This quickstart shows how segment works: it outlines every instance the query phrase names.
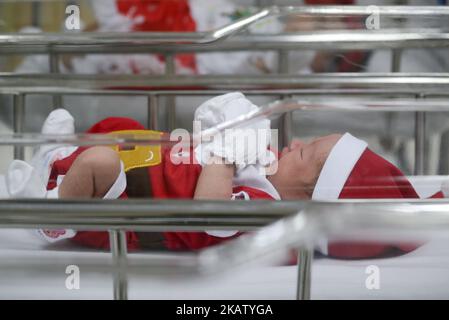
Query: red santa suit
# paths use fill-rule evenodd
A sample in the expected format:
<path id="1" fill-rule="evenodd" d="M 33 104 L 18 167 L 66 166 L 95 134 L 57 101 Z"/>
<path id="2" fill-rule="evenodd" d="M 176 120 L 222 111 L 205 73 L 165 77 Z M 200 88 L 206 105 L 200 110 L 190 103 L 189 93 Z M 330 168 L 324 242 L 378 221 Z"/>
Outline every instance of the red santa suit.
<path id="1" fill-rule="evenodd" d="M 173 156 L 169 147 L 160 147 L 160 154 L 154 156 L 161 160 L 154 165 L 144 168 L 144 174 L 138 173 L 142 176 L 146 174 L 147 179 L 138 181 L 138 192 L 140 197 L 164 199 L 174 198 L 179 199 L 193 199 L 198 178 L 201 172 L 201 168 L 193 158 L 194 153 L 178 155 L 184 157 L 191 157 L 188 163 L 174 164 L 170 157 Z M 202 232 L 164 232 L 165 248 L 172 250 L 194 250 L 213 245 L 238 236 L 238 231 L 211 231 Z M 239 174 L 233 181 L 233 200 L 268 199 L 280 199 L 279 195 L 265 177 L 260 175 L 255 168 L 249 167 Z M 141 124 L 131 119 L 125 118 L 107 118 L 93 126 L 87 133 L 107 133 L 126 130 L 146 130 Z M 75 160 L 75 159 L 88 148 L 80 147 L 68 157 L 54 162 L 52 166 L 48 187 L 49 191 L 59 185 Z M 109 248 L 109 238 L 107 232 L 87 232 L 77 232 L 72 241 L 92 247 L 105 249 Z M 130 184 L 123 170 L 116 181 L 106 195 L 105 199 L 128 198 L 136 187 Z M 133 250 L 140 248 L 138 235 L 133 232 L 127 232 L 128 249 Z M 57 232 L 52 235 L 58 236 Z"/>

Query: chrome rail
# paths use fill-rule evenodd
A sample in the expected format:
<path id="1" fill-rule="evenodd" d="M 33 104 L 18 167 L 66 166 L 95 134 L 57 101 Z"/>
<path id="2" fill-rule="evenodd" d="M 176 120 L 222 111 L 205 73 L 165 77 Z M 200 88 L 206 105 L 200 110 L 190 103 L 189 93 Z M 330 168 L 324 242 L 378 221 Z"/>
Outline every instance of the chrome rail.
<path id="1" fill-rule="evenodd" d="M 49 46 L 48 50 L 54 52 L 53 46 L 60 45 L 78 46 L 83 45 L 96 45 L 100 44 L 108 46 L 113 45 L 123 46 L 124 45 L 137 45 L 139 46 L 153 44 L 153 45 L 170 44 L 180 46 L 187 44 L 206 44 L 221 40 L 245 28 L 253 23 L 266 17 L 271 14 L 271 9 L 267 8 L 260 11 L 250 16 L 238 20 L 232 23 L 212 31 L 206 32 L 144 32 L 132 33 L 123 38 L 123 33 L 87 33 L 57 34 L 46 33 L 45 35 L 39 34 L 9 33 L 0 34 L 0 44 L 7 47 L 13 45 L 23 46 L 32 45 L 42 45 Z"/>
<path id="2" fill-rule="evenodd" d="M 370 15 L 374 9 L 367 6 L 356 6 L 358 5 L 350 6 L 334 6 L 288 6 L 284 7 L 278 6 L 271 7 L 273 14 L 280 15 L 288 15 L 293 14 L 297 15 L 330 16 L 359 16 Z M 414 16 L 445 16 L 449 15 L 449 8 L 440 6 L 375 6 L 376 13 L 383 16 L 407 17 Z"/>
<path id="3" fill-rule="evenodd" d="M 398 99 L 383 100 L 361 99 L 357 100 L 336 98 L 331 102 L 323 102 L 322 98 L 312 98 L 306 99 L 296 99 L 292 98 L 284 100 L 279 100 L 269 104 L 254 112 L 242 115 L 238 118 L 233 120 L 221 123 L 199 133 L 203 137 L 208 136 L 212 136 L 224 130 L 264 118 L 273 119 L 294 111 L 300 111 L 321 110 L 345 112 L 361 111 L 368 112 L 417 112 L 421 114 L 429 112 L 440 112 L 449 111 L 449 106 L 447 99 L 435 98 L 429 98 L 424 100 L 414 99 L 406 99 L 402 98 Z M 62 144 L 82 146 L 107 145 L 115 145 L 119 144 L 123 146 L 146 145 L 155 145 L 173 146 L 174 144 L 185 143 L 187 147 L 195 141 L 189 141 L 179 142 L 177 138 L 173 139 L 167 134 L 157 138 L 150 135 L 142 135 L 134 137 L 106 134 L 87 134 L 53 135 L 16 133 L 14 134 L 0 134 L 0 146 L 6 146 L 10 145 L 19 146 L 32 146 L 48 144 Z M 425 128 L 421 125 L 416 128 L 418 135 L 424 134 Z M 421 144 L 425 143 L 421 140 Z"/>
<path id="4" fill-rule="evenodd" d="M 171 53 L 197 53 L 243 51 L 276 50 L 298 50 L 302 49 L 315 50 L 364 50 L 375 49 L 424 48 L 449 47 L 449 31 L 432 28 L 432 29 L 416 30 L 412 29 L 408 30 L 392 29 L 378 30 L 341 30 L 287 33 L 272 35 L 237 35 L 229 38 L 225 41 L 221 41 L 201 46 L 187 43 L 180 45 L 154 44 L 150 45 L 141 40 L 145 34 L 128 34 L 124 38 L 122 34 L 93 34 L 85 35 L 84 38 L 102 39 L 110 37 L 116 41 L 112 44 L 105 43 L 99 44 L 90 44 L 88 40 L 83 40 L 89 44 L 83 44 L 80 36 L 79 44 L 72 44 L 76 40 L 67 38 L 72 36 L 67 34 L 55 35 L 49 39 L 61 39 L 60 44 L 55 40 L 56 44 L 48 44 L 47 35 L 32 34 L 28 35 L 20 34 L 0 34 L 0 55 L 13 54 L 82 54 L 152 53 L 166 54 Z"/>
<path id="5" fill-rule="evenodd" d="M 176 200 L 113 200 L 109 201 L 92 199 L 88 201 L 64 200 L 0 200 L 0 227 L 48 228 L 65 227 L 86 230 L 156 230 L 164 230 L 197 231 L 209 228 L 230 230 L 237 227 L 242 230 L 251 230 L 267 224 L 287 215 L 295 213 L 302 208 L 302 204 L 295 202 L 260 201 L 250 202 L 208 201 Z"/>
<path id="6" fill-rule="evenodd" d="M 378 6 L 374 7 L 360 6 L 319 6 L 285 7 L 272 6 L 264 9 L 252 15 L 225 26 L 209 32 L 191 32 L 181 33 L 147 32 L 127 34 L 126 39 L 122 34 L 116 33 L 31 34 L 0 34 L 0 54 L 25 53 L 63 53 L 138 52 L 177 52 L 196 51 L 253 50 L 273 48 L 273 46 L 286 46 L 283 48 L 311 48 L 314 44 L 316 48 L 341 49 L 363 49 L 385 47 L 385 48 L 419 46 L 447 46 L 448 34 L 441 30 L 412 30 L 405 32 L 398 30 L 388 30 L 350 31 L 307 33 L 294 35 L 290 34 L 284 34 L 273 36 L 243 36 L 223 45 L 220 41 L 258 21 L 268 17 L 295 15 L 322 16 L 369 16 L 374 12 L 382 16 L 395 17 L 420 17 L 424 16 L 441 17 L 449 16 L 448 8 L 437 6 Z M 350 46 L 354 43 L 360 47 Z"/>
<path id="7" fill-rule="evenodd" d="M 155 92 L 172 90 L 191 92 L 214 90 L 257 90 L 261 92 L 265 90 L 279 90 L 345 89 L 349 90 L 362 89 L 375 89 L 401 93 L 401 92 L 418 94 L 437 93 L 444 94 L 449 84 L 449 73 L 331 73 L 304 75 L 286 75 L 282 74 L 260 75 L 204 75 L 192 77 L 179 75 L 150 77 L 146 75 L 94 75 L 38 74 L 26 74 L 0 73 L 0 92 L 32 93 L 41 91 L 59 94 L 65 92 L 81 93 L 85 90 L 95 90 L 101 93 L 114 90 L 130 92 L 134 89 L 138 92 L 145 92 L 150 95 L 154 89 Z"/>
<path id="8" fill-rule="evenodd" d="M 241 230 L 249 230 L 260 229 L 250 234 L 246 234 L 225 244 L 205 249 L 190 255 L 187 273 L 191 275 L 209 276 L 231 271 L 248 263 L 265 264 L 275 262 L 290 250 L 301 249 L 300 254 L 298 281 L 298 297 L 302 299 L 310 298 L 313 251 L 311 249 L 316 242 L 324 237 L 331 241 L 338 240 L 355 241 L 366 240 L 399 241 L 422 241 L 425 237 L 446 234 L 449 228 L 449 200 L 424 200 L 403 199 L 399 200 L 344 200 L 329 202 L 292 202 L 256 201 L 243 203 L 224 201 L 220 202 L 206 201 L 137 201 L 133 200 L 103 201 L 98 200 L 88 201 L 10 200 L 0 202 L 0 227 L 20 227 L 24 228 L 53 227 L 81 228 L 83 230 L 110 230 L 112 243 L 111 249 L 114 257 L 114 298 L 127 299 L 127 257 L 124 230 L 156 231 L 177 230 L 177 226 L 188 225 L 188 229 L 179 230 L 200 231 L 209 228 L 237 228 Z M 162 266 L 166 262 L 182 274 L 185 263 L 175 264 L 172 256 L 166 257 L 158 257 L 157 265 Z M 227 218 L 224 225 L 213 220 L 218 216 Z M 251 223 L 242 226 L 241 219 L 248 219 Z M 169 219 L 172 223 L 167 225 Z"/>

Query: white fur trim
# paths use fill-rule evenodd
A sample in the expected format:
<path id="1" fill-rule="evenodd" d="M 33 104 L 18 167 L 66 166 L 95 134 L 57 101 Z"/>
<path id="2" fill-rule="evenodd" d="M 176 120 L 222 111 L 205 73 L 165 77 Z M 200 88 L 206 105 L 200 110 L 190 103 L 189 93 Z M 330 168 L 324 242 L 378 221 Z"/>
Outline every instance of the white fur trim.
<path id="1" fill-rule="evenodd" d="M 244 191 L 240 191 L 240 192 L 232 194 L 231 200 L 251 200 L 249 195 L 248 193 Z"/>
<path id="2" fill-rule="evenodd" d="M 278 192 L 266 177 L 266 175 L 261 173 L 260 166 L 250 165 L 243 169 L 244 170 L 239 170 L 235 177 L 233 179 L 233 187 L 244 186 L 249 187 L 260 190 L 270 195 L 273 199 L 278 200 L 282 200 Z"/>
<path id="3" fill-rule="evenodd" d="M 127 184 L 126 175 L 124 169 L 124 165 L 122 161 L 121 163 L 121 167 L 119 175 L 114 183 L 106 194 L 103 198 L 104 199 L 115 199 L 119 198 L 121 194 L 125 191 Z"/>
<path id="4" fill-rule="evenodd" d="M 234 231 L 218 230 L 210 230 L 205 232 L 208 233 L 206 234 L 213 236 L 223 238 L 225 238 L 233 236 L 238 233 L 238 231 Z"/>
<path id="5" fill-rule="evenodd" d="M 46 196 L 48 200 L 49 199 L 58 199 L 59 197 L 59 185 L 53 189 L 48 191 Z"/>
<path id="6" fill-rule="evenodd" d="M 346 132 L 340 139 L 331 151 L 323 167 L 318 179 L 312 195 L 312 200 L 337 200 L 348 178 L 357 162 L 367 147 L 367 143 L 354 137 L 350 134 Z"/>
<path id="7" fill-rule="evenodd" d="M 367 147 L 367 143 L 354 137 L 348 133 L 345 133 L 331 151 L 324 165 L 319 177 L 312 196 L 312 200 L 337 200 L 345 184 L 355 165 Z M 316 250 L 327 256 L 328 254 L 328 240 L 324 237 L 319 239 L 316 245 Z"/>
<path id="8" fill-rule="evenodd" d="M 411 183 L 416 192 L 421 199 L 426 199 L 431 197 L 441 191 L 446 199 L 449 194 L 444 192 L 449 192 L 449 181 L 447 176 L 433 175 L 427 175 L 425 176 L 407 176 L 407 180 Z"/>
<path id="9" fill-rule="evenodd" d="M 76 231 L 75 231 L 71 229 L 39 229 L 34 231 L 37 236 L 45 240 L 50 243 L 55 243 L 65 239 L 68 239 L 72 238 L 76 235 Z"/>

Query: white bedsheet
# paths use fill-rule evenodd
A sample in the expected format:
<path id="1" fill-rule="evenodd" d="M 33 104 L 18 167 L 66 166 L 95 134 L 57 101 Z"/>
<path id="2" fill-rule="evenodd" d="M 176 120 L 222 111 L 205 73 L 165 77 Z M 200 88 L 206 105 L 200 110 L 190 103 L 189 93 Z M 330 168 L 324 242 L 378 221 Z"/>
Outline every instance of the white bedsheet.
<path id="1" fill-rule="evenodd" d="M 68 244 L 47 245 L 25 230 L 0 230 L 0 299 L 112 299 L 112 277 L 106 266 L 110 261 L 110 253 L 87 251 L 70 251 Z M 312 299 L 377 299 L 382 298 L 389 299 L 398 298 L 449 299 L 449 260 L 448 235 L 446 239 L 433 240 L 412 253 L 400 257 L 385 259 L 358 261 L 340 261 L 320 258 L 315 260 L 313 266 Z M 296 278 L 296 266 L 286 266 L 284 267 L 254 267 L 246 269 L 240 269 L 218 276 L 202 278 L 184 278 L 171 275 L 153 276 L 149 267 L 148 272 L 130 271 L 129 298 L 138 299 L 293 299 L 295 294 Z M 66 277 L 65 268 L 72 264 L 79 266 L 81 275 L 80 290 L 68 290 L 65 286 Z M 366 266 L 377 265 L 380 271 L 380 290 L 368 290 L 365 286 L 366 276 Z M 130 254 L 131 261 L 145 261 L 148 256 L 141 254 Z"/>

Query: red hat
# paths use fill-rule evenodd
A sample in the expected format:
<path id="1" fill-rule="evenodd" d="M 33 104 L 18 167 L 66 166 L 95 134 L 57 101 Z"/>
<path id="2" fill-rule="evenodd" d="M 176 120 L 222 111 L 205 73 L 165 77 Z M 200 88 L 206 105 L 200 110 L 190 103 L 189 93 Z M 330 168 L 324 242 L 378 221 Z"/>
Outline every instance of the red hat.
<path id="1" fill-rule="evenodd" d="M 420 198 L 413 186 L 398 168 L 367 148 L 367 143 L 354 137 L 347 132 L 332 149 L 321 171 L 312 195 L 312 200 L 360 199 L 387 199 Z M 320 245 L 321 251 L 330 256 L 342 258 L 370 258 L 387 254 L 393 250 L 406 252 L 416 249 L 417 245 L 413 244 L 389 244 L 361 242 L 356 243 L 340 242 L 328 244 L 326 240 L 324 246 Z M 433 197 L 442 197 L 438 194 Z"/>
<path id="2" fill-rule="evenodd" d="M 323 167 L 313 192 L 312 199 L 317 200 L 358 199 L 419 198 L 414 188 L 401 171 L 395 166 L 366 147 L 367 143 L 354 137 L 347 132 L 337 143 L 331 151 Z"/>
<path id="3" fill-rule="evenodd" d="M 145 130 L 145 127 L 137 121 L 133 119 L 124 117 L 110 117 L 102 120 L 98 122 L 85 132 L 92 134 L 111 133 L 109 132 L 128 130 Z"/>

